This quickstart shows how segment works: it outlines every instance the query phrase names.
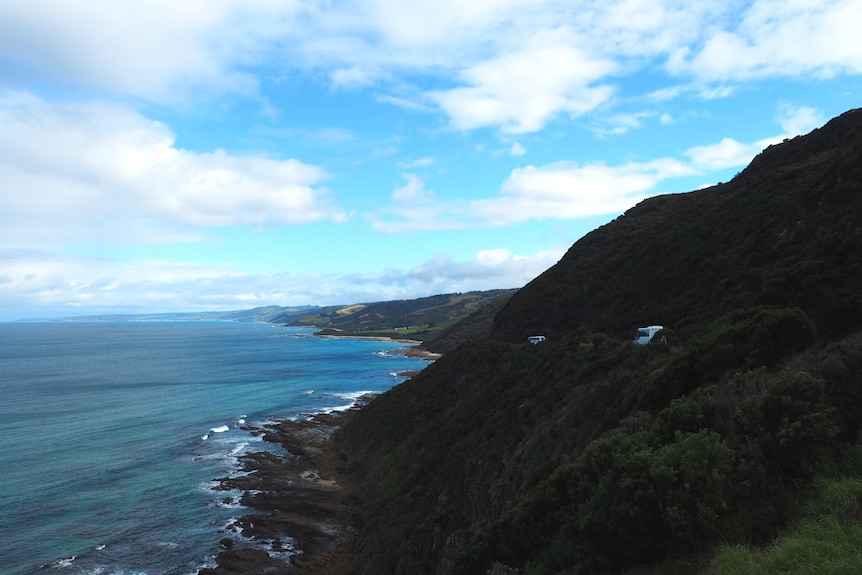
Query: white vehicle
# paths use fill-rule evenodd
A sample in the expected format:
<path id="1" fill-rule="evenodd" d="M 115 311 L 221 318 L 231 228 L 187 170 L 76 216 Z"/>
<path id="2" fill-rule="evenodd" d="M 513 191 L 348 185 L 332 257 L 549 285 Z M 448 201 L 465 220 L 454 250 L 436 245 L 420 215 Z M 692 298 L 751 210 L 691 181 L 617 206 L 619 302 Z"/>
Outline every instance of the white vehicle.
<path id="1" fill-rule="evenodd" d="M 633 341 L 636 344 L 642 345 L 649 344 L 656 333 L 663 329 L 663 326 L 659 325 L 655 325 L 651 326 L 643 327 L 637 329 L 637 333 Z"/>
<path id="2" fill-rule="evenodd" d="M 545 336 L 541 335 L 535 335 L 533 336 L 529 336 L 527 339 L 528 343 L 535 345 L 543 341 L 545 341 Z"/>

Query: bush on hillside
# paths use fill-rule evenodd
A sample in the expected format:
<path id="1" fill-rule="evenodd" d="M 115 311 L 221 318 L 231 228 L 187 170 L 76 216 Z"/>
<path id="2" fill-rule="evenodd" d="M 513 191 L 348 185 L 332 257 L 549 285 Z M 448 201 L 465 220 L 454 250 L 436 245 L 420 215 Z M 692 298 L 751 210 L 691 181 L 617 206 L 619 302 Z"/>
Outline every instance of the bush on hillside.
<path id="1" fill-rule="evenodd" d="M 755 442 L 762 454 L 762 458 L 776 475 L 787 478 L 798 477 L 810 471 L 821 455 L 821 450 L 839 433 L 834 421 L 836 409 L 829 403 L 823 381 L 805 372 L 784 371 L 777 375 L 762 394 L 746 400 L 737 411 L 735 419 L 742 433 Z"/>

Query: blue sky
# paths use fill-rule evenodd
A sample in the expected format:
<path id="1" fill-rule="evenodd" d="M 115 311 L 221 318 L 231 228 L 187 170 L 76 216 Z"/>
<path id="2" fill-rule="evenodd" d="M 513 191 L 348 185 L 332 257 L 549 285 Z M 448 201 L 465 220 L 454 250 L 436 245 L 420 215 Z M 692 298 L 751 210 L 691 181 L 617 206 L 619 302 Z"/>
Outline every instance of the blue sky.
<path id="1" fill-rule="evenodd" d="M 523 285 L 555 263 L 576 240 L 649 196 L 693 190 L 730 179 L 767 145 L 808 132 L 859 103 L 862 92 L 862 3 L 857 0 L 657 0 L 473 1 L 137 0 L 0 2 L 0 320 L 102 313 L 241 309 L 264 305 L 348 304 Z"/>

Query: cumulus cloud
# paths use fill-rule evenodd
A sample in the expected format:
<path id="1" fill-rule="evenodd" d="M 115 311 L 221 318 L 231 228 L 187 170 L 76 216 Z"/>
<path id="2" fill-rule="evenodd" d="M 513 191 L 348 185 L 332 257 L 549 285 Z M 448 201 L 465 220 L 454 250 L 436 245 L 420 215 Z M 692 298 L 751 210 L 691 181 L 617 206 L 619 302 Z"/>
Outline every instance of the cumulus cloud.
<path id="1" fill-rule="evenodd" d="M 685 152 L 691 160 L 693 165 L 706 170 L 716 170 L 748 164 L 754 156 L 762 150 L 762 146 L 754 144 L 744 144 L 732 138 L 726 137 L 716 144 L 697 146 L 690 149 Z"/>
<path id="2" fill-rule="evenodd" d="M 280 80 L 310 71 L 329 80 L 334 88 L 363 88 L 374 85 L 377 99 L 422 112 L 433 106 L 447 115 L 451 126 L 459 130 L 491 128 L 514 134 L 539 131 L 557 117 L 587 115 L 620 93 L 619 76 L 635 70 L 655 70 L 662 64 L 675 77 L 674 86 L 657 87 L 650 96 L 668 98 L 695 92 L 702 97 L 726 97 L 734 88 L 723 84 L 751 78 L 828 76 L 862 71 L 862 53 L 855 28 L 862 19 L 862 7 L 857 0 L 812 0 L 804 2 L 761 0 L 731 3 L 718 0 L 684 3 L 673 0 L 540 0 L 508 0 L 416 2 L 389 0 L 343 3 L 293 1 L 191 0 L 180 5 L 163 0 L 121 4 L 107 0 L 94 0 L 72 6 L 63 0 L 0 4 L 0 52 L 5 60 L 0 82 L 27 87 L 36 83 L 67 84 L 161 102 L 176 102 L 204 92 L 212 97 L 229 93 L 261 98 L 260 70 L 279 70 Z"/>
<path id="3" fill-rule="evenodd" d="M 821 112 L 811 107 L 796 105 L 789 102 L 782 102 L 779 107 L 777 120 L 782 130 L 783 137 L 793 137 L 806 134 L 814 129 L 823 125 L 826 120 Z"/>
<path id="4" fill-rule="evenodd" d="M 711 28 L 701 45 L 682 45 L 672 52 L 669 61 L 669 69 L 674 73 L 692 75 L 706 81 L 735 81 L 766 77 L 795 77 L 809 75 L 829 77 L 839 73 L 859 73 L 862 69 L 862 49 L 858 40 L 858 25 L 862 18 L 862 4 L 854 0 L 795 2 L 786 2 L 779 0 L 757 0 L 744 7 L 741 14 L 732 13 Z"/>
<path id="5" fill-rule="evenodd" d="M 393 201 L 398 202 L 421 202 L 426 200 L 433 199 L 433 191 L 426 190 L 424 180 L 415 174 L 410 173 L 406 173 L 402 175 L 406 181 L 405 185 L 395 190 L 392 194 Z"/>
<path id="6" fill-rule="evenodd" d="M 173 238 L 198 226 L 297 224 L 323 220 L 341 221 L 346 217 L 328 198 L 326 189 L 319 186 L 328 177 L 322 169 L 296 160 L 277 160 L 259 156 L 237 156 L 221 151 L 195 153 L 175 147 L 175 137 L 164 124 L 152 121 L 123 106 L 97 102 L 54 104 L 27 94 L 19 93 L 0 97 L 0 181 L 0 200 L 5 205 L 0 218 L 0 240 L 7 243 L 90 241 L 115 241 L 158 240 L 161 233 Z"/>
<path id="7" fill-rule="evenodd" d="M 623 211 L 654 192 L 657 185 L 664 180 L 691 175 L 697 172 L 690 166 L 674 159 L 661 159 L 647 162 L 634 162 L 618 166 L 608 166 L 602 163 L 582 165 L 572 162 L 559 162 L 540 167 L 530 166 L 514 170 L 502 185 L 500 198 L 493 200 L 482 200 L 474 202 L 474 206 L 486 217 L 502 224 L 527 219 L 542 219 L 551 217 L 569 219 L 580 218 Z"/>
<path id="8" fill-rule="evenodd" d="M 416 174 L 405 173 L 401 176 L 406 180 L 406 184 L 394 190 L 391 196 L 392 202 L 375 214 L 369 214 L 368 218 L 376 230 L 385 233 L 398 233 L 429 230 L 452 229 L 464 227 L 463 223 L 447 217 L 450 211 L 461 202 L 449 203 L 439 201 L 433 190 L 426 189 L 425 180 Z"/>
<path id="9" fill-rule="evenodd" d="M 594 85 L 613 70 L 614 66 L 610 61 L 593 58 L 572 46 L 548 44 L 544 39 L 521 51 L 503 55 L 493 60 L 483 62 L 463 71 L 460 75 L 464 85 L 449 90 L 429 92 L 428 96 L 442 107 L 450 117 L 454 127 L 461 130 L 498 126 L 506 133 L 523 133 L 539 131 L 560 112 L 578 116 L 590 111 L 608 100 L 614 92 L 608 85 Z"/>
<path id="10" fill-rule="evenodd" d="M 581 165 L 577 163 L 564 161 L 541 166 L 528 166 L 513 170 L 501 186 L 499 195 L 492 198 L 469 200 L 440 201 L 434 196 L 424 192 L 424 181 L 414 175 L 409 178 L 408 184 L 393 194 L 393 204 L 379 211 L 373 223 L 375 229 L 383 233 L 402 233 L 422 230 L 504 226 L 533 220 L 552 219 L 575 219 L 624 211 L 641 200 L 656 193 L 659 185 L 665 180 L 699 174 L 698 169 L 691 165 L 674 159 L 665 158 L 646 162 L 633 162 L 618 166 L 609 166 L 603 163 Z"/>
<path id="11" fill-rule="evenodd" d="M 126 3 L 98 0 L 71 4 L 63 0 L 46 0 L 37 4 L 4 2 L 0 8 L 0 51 L 6 58 L 6 63 L 40 80 L 44 79 L 159 101 L 178 101 L 194 89 L 218 93 L 254 94 L 259 81 L 245 66 L 264 57 L 267 43 L 285 33 L 284 23 L 298 13 L 298 2 L 243 2 L 231 0 L 172 2 L 166 0 Z"/>

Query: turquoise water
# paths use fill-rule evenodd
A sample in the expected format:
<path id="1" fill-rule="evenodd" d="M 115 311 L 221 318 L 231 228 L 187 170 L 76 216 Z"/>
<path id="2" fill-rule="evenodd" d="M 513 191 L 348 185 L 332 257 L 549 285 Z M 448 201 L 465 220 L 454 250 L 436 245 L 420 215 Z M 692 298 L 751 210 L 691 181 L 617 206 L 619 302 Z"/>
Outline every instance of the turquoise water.
<path id="1" fill-rule="evenodd" d="M 239 428 L 243 421 L 259 425 L 270 419 L 343 408 L 364 392 L 380 392 L 403 380 L 402 371 L 421 369 L 427 362 L 396 353 L 405 346 L 392 342 L 311 337 L 310 330 L 248 323 L 74 323 L 0 324 L 0 549 L 3 574 L 188 574 L 211 562 L 227 525 L 244 510 L 226 500 L 226 493 L 213 491 L 213 480 L 235 471 L 239 454 L 272 447 Z"/>

